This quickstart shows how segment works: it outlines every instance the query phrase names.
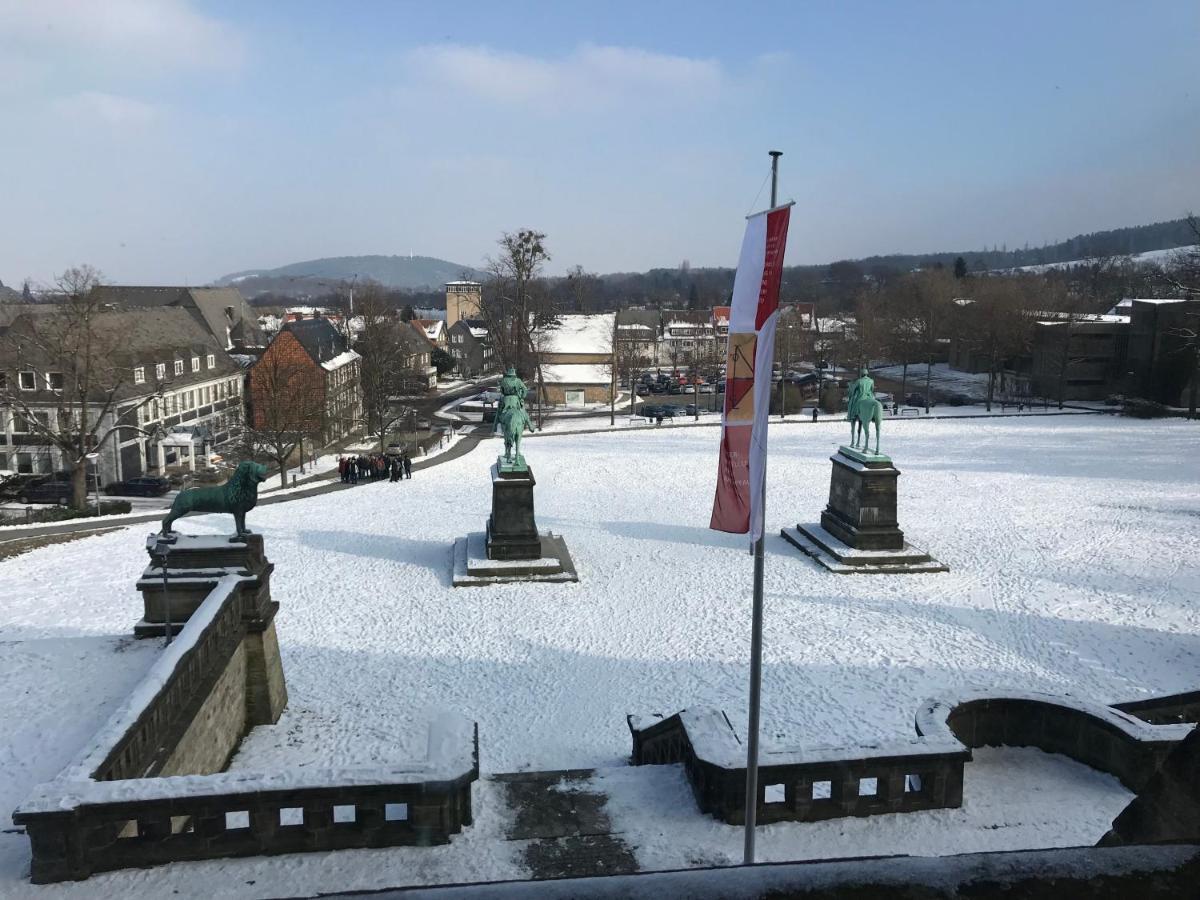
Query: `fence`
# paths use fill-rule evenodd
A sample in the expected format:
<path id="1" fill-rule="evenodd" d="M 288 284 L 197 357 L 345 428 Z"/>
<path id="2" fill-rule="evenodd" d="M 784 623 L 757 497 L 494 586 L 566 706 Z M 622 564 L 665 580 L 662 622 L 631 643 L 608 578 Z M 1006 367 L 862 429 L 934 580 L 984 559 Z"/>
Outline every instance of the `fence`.
<path id="1" fill-rule="evenodd" d="M 808 822 L 840 817 L 961 807 L 964 763 L 972 757 L 969 750 L 956 741 L 924 741 L 919 739 L 843 748 L 810 748 L 761 753 L 759 766 L 757 820 L 761 824 L 782 821 Z M 745 805 L 745 754 L 726 716 L 718 710 L 687 710 L 664 719 L 628 719 L 634 745 L 632 759 L 634 765 L 683 763 L 701 810 L 731 824 L 744 824 Z"/>
<path id="2" fill-rule="evenodd" d="M 1175 747 L 1192 731 L 1192 724 L 1149 724 L 1161 718 L 1172 722 L 1197 713 L 1200 694 L 1186 694 L 1122 704 L 1140 710 L 1148 722 L 1117 709 L 1071 698 L 1032 693 L 997 697 L 970 693 L 951 700 L 928 701 L 917 711 L 915 739 L 846 747 L 816 747 L 760 753 L 756 820 L 763 824 L 780 821 L 806 822 L 841 817 L 961 807 L 964 769 L 973 748 L 984 746 L 1029 746 L 1064 755 L 1117 777 L 1129 790 L 1140 791 Z M 724 712 L 710 709 L 688 709 L 668 717 L 627 717 L 633 743 L 632 764 L 683 764 L 701 810 L 731 824 L 744 824 L 746 754 Z"/>

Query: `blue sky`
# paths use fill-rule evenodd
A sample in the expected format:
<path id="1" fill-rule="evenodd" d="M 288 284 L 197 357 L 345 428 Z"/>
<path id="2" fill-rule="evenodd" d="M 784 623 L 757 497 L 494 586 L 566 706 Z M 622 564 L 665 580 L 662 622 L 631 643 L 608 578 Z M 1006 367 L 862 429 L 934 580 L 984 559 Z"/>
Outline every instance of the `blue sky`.
<path id="1" fill-rule="evenodd" d="M 783 149 L 781 195 L 797 200 L 787 261 L 821 262 L 876 253 L 1023 245 L 1200 211 L 1200 91 L 1195 75 L 1200 6 L 1195 0 L 1129 2 L 689 3 L 191 2 L 184 0 L 0 0 L 0 280 L 45 280 L 69 265 L 90 262 L 116 282 L 204 282 L 227 272 L 330 255 L 410 252 L 480 265 L 502 231 L 531 226 L 547 232 L 554 272 L 578 264 L 595 271 L 732 264 L 773 149 Z"/>

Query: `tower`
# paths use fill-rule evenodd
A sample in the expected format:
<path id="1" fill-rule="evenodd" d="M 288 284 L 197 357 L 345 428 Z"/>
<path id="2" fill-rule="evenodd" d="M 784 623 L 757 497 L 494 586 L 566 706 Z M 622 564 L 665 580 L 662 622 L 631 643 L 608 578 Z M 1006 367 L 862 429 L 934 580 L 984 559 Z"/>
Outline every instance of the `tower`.
<path id="1" fill-rule="evenodd" d="M 482 283 L 470 281 L 454 281 L 446 284 L 446 327 L 449 328 L 461 319 L 479 318 L 481 312 L 482 296 Z"/>

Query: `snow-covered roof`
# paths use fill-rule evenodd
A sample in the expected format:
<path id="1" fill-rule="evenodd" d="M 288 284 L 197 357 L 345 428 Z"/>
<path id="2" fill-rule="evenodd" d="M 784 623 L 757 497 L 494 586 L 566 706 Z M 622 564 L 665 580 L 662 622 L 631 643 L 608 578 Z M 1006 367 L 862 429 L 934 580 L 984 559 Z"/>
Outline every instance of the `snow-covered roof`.
<path id="1" fill-rule="evenodd" d="M 467 325 L 468 328 L 472 336 L 478 339 L 482 339 L 488 337 L 488 331 L 486 327 L 470 325 Z"/>
<path id="2" fill-rule="evenodd" d="M 611 376 L 607 366 L 591 364 L 544 364 L 542 368 L 542 374 L 545 381 L 561 384 L 602 384 L 607 385 L 611 383 Z"/>
<path id="3" fill-rule="evenodd" d="M 548 329 L 543 334 L 542 351 L 550 353 L 610 353 L 615 315 L 612 313 L 590 315 L 574 314 L 561 316 L 557 327 Z"/>
<path id="4" fill-rule="evenodd" d="M 423 331 L 427 338 L 433 341 L 439 340 L 445 329 L 445 321 L 441 319 L 414 319 L 413 323 Z"/>
<path id="5" fill-rule="evenodd" d="M 321 363 L 322 368 L 328 371 L 333 371 L 353 361 L 361 358 L 359 354 L 352 350 L 348 350 L 332 358 Z"/>

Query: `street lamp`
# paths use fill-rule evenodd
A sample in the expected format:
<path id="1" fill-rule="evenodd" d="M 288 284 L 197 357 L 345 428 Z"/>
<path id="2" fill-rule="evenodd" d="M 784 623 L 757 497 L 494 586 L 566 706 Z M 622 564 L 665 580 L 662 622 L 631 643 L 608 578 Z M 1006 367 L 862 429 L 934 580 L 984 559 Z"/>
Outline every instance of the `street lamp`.
<path id="1" fill-rule="evenodd" d="M 99 517 L 100 513 L 100 489 L 99 464 L 100 454 L 96 452 L 85 454 L 85 459 L 92 462 L 95 490 L 96 516 Z"/>

